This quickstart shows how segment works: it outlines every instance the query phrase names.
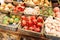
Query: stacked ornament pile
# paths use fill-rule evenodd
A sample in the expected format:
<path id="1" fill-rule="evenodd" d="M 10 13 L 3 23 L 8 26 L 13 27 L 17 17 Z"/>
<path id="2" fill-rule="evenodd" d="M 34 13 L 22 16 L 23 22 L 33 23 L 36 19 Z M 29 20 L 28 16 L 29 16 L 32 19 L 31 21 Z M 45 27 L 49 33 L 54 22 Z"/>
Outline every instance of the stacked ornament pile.
<path id="1" fill-rule="evenodd" d="M 60 35 L 60 19 L 58 18 L 54 18 L 51 16 L 47 18 L 45 22 L 45 29 L 46 35 L 55 36 L 60 37 L 59 33 Z"/>
<path id="2" fill-rule="evenodd" d="M 43 21 L 44 21 L 42 17 L 41 16 L 35 17 L 37 16 L 23 16 L 25 15 L 21 16 L 22 20 L 21 21 L 21 25 L 23 29 L 28 30 L 39 32 L 41 32 L 43 25 Z"/>

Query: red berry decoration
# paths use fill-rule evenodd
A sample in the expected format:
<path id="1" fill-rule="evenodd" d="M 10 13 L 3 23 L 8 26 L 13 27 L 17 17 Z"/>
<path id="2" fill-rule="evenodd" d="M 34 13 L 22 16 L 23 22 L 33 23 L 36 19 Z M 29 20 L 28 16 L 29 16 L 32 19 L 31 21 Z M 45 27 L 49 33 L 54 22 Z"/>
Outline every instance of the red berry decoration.
<path id="1" fill-rule="evenodd" d="M 36 28 L 35 30 L 36 32 L 40 32 L 41 31 L 40 28 Z"/>
<path id="2" fill-rule="evenodd" d="M 21 22 L 22 26 L 26 26 L 26 24 L 27 24 L 25 20 L 22 20 L 22 24 Z"/>
<path id="3" fill-rule="evenodd" d="M 33 21 L 33 24 L 37 25 L 35 24 L 37 24 L 37 20 L 35 19 L 31 21 Z"/>
<path id="4" fill-rule="evenodd" d="M 28 16 L 27 19 L 28 21 L 31 20 L 31 16 Z"/>
<path id="5" fill-rule="evenodd" d="M 32 30 L 33 32 L 34 29 L 32 25 L 30 28 L 29 26 L 29 30 Z"/>
<path id="6" fill-rule="evenodd" d="M 29 20 L 28 22 L 27 20 L 28 26 L 32 26 L 33 24 L 31 20 Z"/>
<path id="7" fill-rule="evenodd" d="M 26 26 L 22 27 L 26 30 L 28 30 L 28 26 Z"/>
<path id="8" fill-rule="evenodd" d="M 26 16 L 21 16 L 22 20 L 26 20 Z"/>
<path id="9" fill-rule="evenodd" d="M 43 18 L 39 16 L 37 19 L 37 21 L 43 23 Z"/>
<path id="10" fill-rule="evenodd" d="M 32 20 L 36 19 L 36 16 L 31 16 L 31 20 Z"/>

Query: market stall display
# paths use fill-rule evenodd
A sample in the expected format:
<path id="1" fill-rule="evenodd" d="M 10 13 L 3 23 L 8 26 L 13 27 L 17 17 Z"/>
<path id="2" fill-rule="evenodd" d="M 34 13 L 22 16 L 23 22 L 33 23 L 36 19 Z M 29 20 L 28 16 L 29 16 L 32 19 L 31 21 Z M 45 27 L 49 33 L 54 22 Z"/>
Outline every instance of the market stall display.
<path id="1" fill-rule="evenodd" d="M 56 7 L 53 8 L 51 2 L 52 1 L 44 0 L 24 0 L 24 2 L 15 2 L 6 4 L 6 3 L 0 5 L 0 17 L 1 15 L 0 20 L 0 28 L 6 30 L 18 32 L 17 31 L 21 34 L 19 35 L 26 35 L 39 38 L 40 37 L 45 35 L 48 36 L 46 35 L 56 37 L 60 37 L 59 33 L 60 35 L 60 8 Z M 10 38 L 11 40 L 11 35 Z M 13 40 L 15 40 L 14 38 Z M 8 36 L 8 38 L 9 38 L 9 37 Z M 8 39 L 7 38 L 7 40 L 8 40 Z"/>
<path id="2" fill-rule="evenodd" d="M 60 40 L 60 34 L 59 36 L 60 32 L 60 18 L 50 16 L 50 17 L 47 18 L 45 22 L 45 36 L 50 39 L 55 40 Z"/>
<path id="3" fill-rule="evenodd" d="M 1 28 L 5 30 L 17 31 L 18 25 L 19 27 L 20 16 L 15 15 L 11 14 L 7 15 L 5 14 L 1 14 L 0 23 L 0 28 Z"/>
<path id="4" fill-rule="evenodd" d="M 59 33 L 60 29 L 59 26 L 60 28 L 60 22 L 59 18 L 54 18 L 54 20 L 52 16 L 51 16 L 47 18 L 45 22 L 45 30 L 46 34 L 49 34 L 47 35 L 51 34 L 49 35 L 60 37 L 59 35 L 60 31 Z"/>
<path id="5" fill-rule="evenodd" d="M 21 2 L 19 4 L 14 7 L 13 12 L 17 14 L 20 13 L 22 13 L 23 14 L 25 9 L 25 5 L 26 7 L 25 3 Z"/>
<path id="6" fill-rule="evenodd" d="M 19 34 L 27 35 L 35 37 L 41 37 L 39 36 L 43 35 L 44 22 L 43 17 L 39 16 L 31 15 L 22 15 L 21 18 L 21 24 L 19 28 L 19 30 L 21 33 Z M 34 35 L 33 36 L 33 34 L 34 34 Z"/>
<path id="7" fill-rule="evenodd" d="M 33 16 L 27 16 L 29 17 L 22 15 L 24 16 L 20 16 L 22 17 L 21 24 L 23 29 L 28 30 L 36 31 L 37 32 L 41 32 L 41 30 L 43 26 L 43 19 L 40 15 L 39 17 Z M 36 18 L 37 18 L 37 19 L 36 20 Z"/>
<path id="8" fill-rule="evenodd" d="M 53 16 L 54 14 L 53 9 L 50 7 L 42 7 L 40 10 L 40 15 L 47 16 L 48 17 L 49 16 Z"/>
<path id="9" fill-rule="evenodd" d="M 10 14 L 8 17 L 7 15 L 3 17 L 3 19 L 2 23 L 4 24 L 11 25 L 11 24 L 14 25 L 18 24 L 20 20 L 20 17 L 15 15 Z"/>
<path id="10" fill-rule="evenodd" d="M 47 0 L 24 0 L 24 1 L 27 5 L 28 6 L 32 6 L 33 7 L 37 5 L 44 6 L 51 6 L 51 2 L 50 2 Z M 49 3 L 50 3 L 50 4 L 49 5 Z"/>
<path id="11" fill-rule="evenodd" d="M 39 6 L 37 6 L 33 8 L 29 7 L 26 7 L 24 11 L 24 15 L 25 14 L 28 15 L 26 14 L 31 15 L 40 15 L 40 11 Z"/>
<path id="12" fill-rule="evenodd" d="M 0 11 L 1 11 L 1 13 L 4 13 L 8 15 L 6 15 L 3 17 L 2 24 L 7 25 L 12 27 L 12 26 L 15 26 L 20 23 L 20 28 L 18 27 L 18 29 L 21 31 L 21 29 L 23 29 L 23 31 L 26 31 L 28 34 L 29 32 L 33 34 L 36 34 L 37 37 L 37 34 L 40 35 L 40 33 L 43 34 L 43 29 L 44 29 L 44 19 L 43 19 L 43 16 L 45 16 L 45 14 L 48 16 L 52 15 L 53 16 L 52 8 L 49 8 L 49 6 L 46 5 L 49 2 L 46 0 L 46 1 L 43 0 L 44 1 L 43 3 L 44 3 L 44 6 L 42 6 L 41 7 L 38 5 L 38 6 L 32 7 L 31 6 L 29 7 L 29 6 L 27 6 L 27 4 L 23 2 L 21 2 L 16 5 L 13 5 L 14 4 L 8 3 L 8 4 L 3 4 L 1 6 L 2 7 Z M 21 23 L 20 20 L 19 20 L 20 18 L 18 18 L 20 16 L 21 17 Z M 34 3 L 38 0 L 33 0 Z M 46 4 L 44 2 L 46 2 Z M 51 12 L 52 14 L 50 14 Z M 11 14 L 13 14 L 12 16 Z M 21 15 L 19 15 L 20 13 Z M 14 29 L 15 27 L 13 27 Z M 32 1 L 32 0 L 29 0 Z M 44 7 L 47 7 L 47 8 Z M 8 13 L 5 12 L 8 12 Z M 6 11 L 4 12 L 4 11 Z M 46 11 L 46 13 L 45 12 Z M 23 14 L 25 14 L 23 15 Z M 16 16 L 16 15 L 18 15 Z M 40 15 L 42 15 L 40 16 Z M 48 8 L 48 9 L 47 9 Z M 44 12 L 43 11 L 44 11 Z M 17 17 L 18 16 L 18 17 Z M 27 31 L 26 30 L 27 30 Z M 33 36 L 34 36 L 34 35 Z"/>
<path id="13" fill-rule="evenodd" d="M 12 11 L 14 7 L 11 3 L 5 4 L 7 3 L 5 3 L 1 5 L 0 8 L 0 12 L 4 13 L 8 13 Z"/>

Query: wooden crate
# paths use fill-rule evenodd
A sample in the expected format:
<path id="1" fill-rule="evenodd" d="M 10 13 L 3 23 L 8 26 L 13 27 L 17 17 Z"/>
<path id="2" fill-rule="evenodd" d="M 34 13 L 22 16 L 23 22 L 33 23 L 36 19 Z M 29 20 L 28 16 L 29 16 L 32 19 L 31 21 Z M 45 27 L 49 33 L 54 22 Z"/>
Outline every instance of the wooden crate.
<path id="1" fill-rule="evenodd" d="M 46 35 L 45 33 L 46 38 L 53 40 L 60 40 L 60 37 L 53 36 L 51 35 Z"/>
<path id="2" fill-rule="evenodd" d="M 18 27 L 18 25 L 13 26 L 9 25 L 1 24 L 0 22 L 0 28 L 5 30 L 16 31 L 17 31 Z"/>
<path id="3" fill-rule="evenodd" d="M 3 40 L 20 40 L 20 37 L 18 32 L 7 31 L 2 29 L 0 29 L 0 39 Z"/>
<path id="4" fill-rule="evenodd" d="M 1 15 L 0 20 L 0 28 L 5 30 L 16 31 L 17 31 L 19 23 L 15 25 L 8 25 L 1 23 L 3 22 L 3 18 L 7 15 L 5 14 L 0 13 L 0 17 Z"/>
<path id="5" fill-rule="evenodd" d="M 29 30 L 27 30 L 23 29 L 21 25 L 19 26 L 18 31 L 19 31 L 21 35 L 25 35 L 33 37 L 38 37 L 39 38 L 44 35 L 44 31 L 43 33 L 44 29 L 44 22 L 43 24 L 43 28 L 42 26 L 41 32 L 37 32 Z M 32 15 L 25 15 L 26 17 L 30 16 L 34 16 Z M 37 17 L 41 15 L 33 15 Z M 21 16 L 22 16 L 22 15 L 21 14 Z"/>

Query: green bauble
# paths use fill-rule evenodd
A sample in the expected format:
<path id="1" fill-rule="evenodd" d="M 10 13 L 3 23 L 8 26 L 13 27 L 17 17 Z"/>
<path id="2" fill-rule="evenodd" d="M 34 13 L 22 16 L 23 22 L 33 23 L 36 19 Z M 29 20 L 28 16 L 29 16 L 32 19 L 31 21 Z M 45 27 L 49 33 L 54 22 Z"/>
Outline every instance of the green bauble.
<path id="1" fill-rule="evenodd" d="M 3 20 L 3 24 L 9 24 L 7 20 Z"/>
<path id="2" fill-rule="evenodd" d="M 12 18 L 10 18 L 9 23 L 13 23 L 14 21 L 14 19 Z"/>
<path id="3" fill-rule="evenodd" d="M 7 16 L 5 16 L 4 19 L 6 20 L 10 17 Z"/>
<path id="4" fill-rule="evenodd" d="M 14 21 L 15 23 L 19 22 L 19 18 L 15 18 Z"/>
<path id="5" fill-rule="evenodd" d="M 15 18 L 17 16 L 13 15 L 12 14 L 12 18 Z"/>

